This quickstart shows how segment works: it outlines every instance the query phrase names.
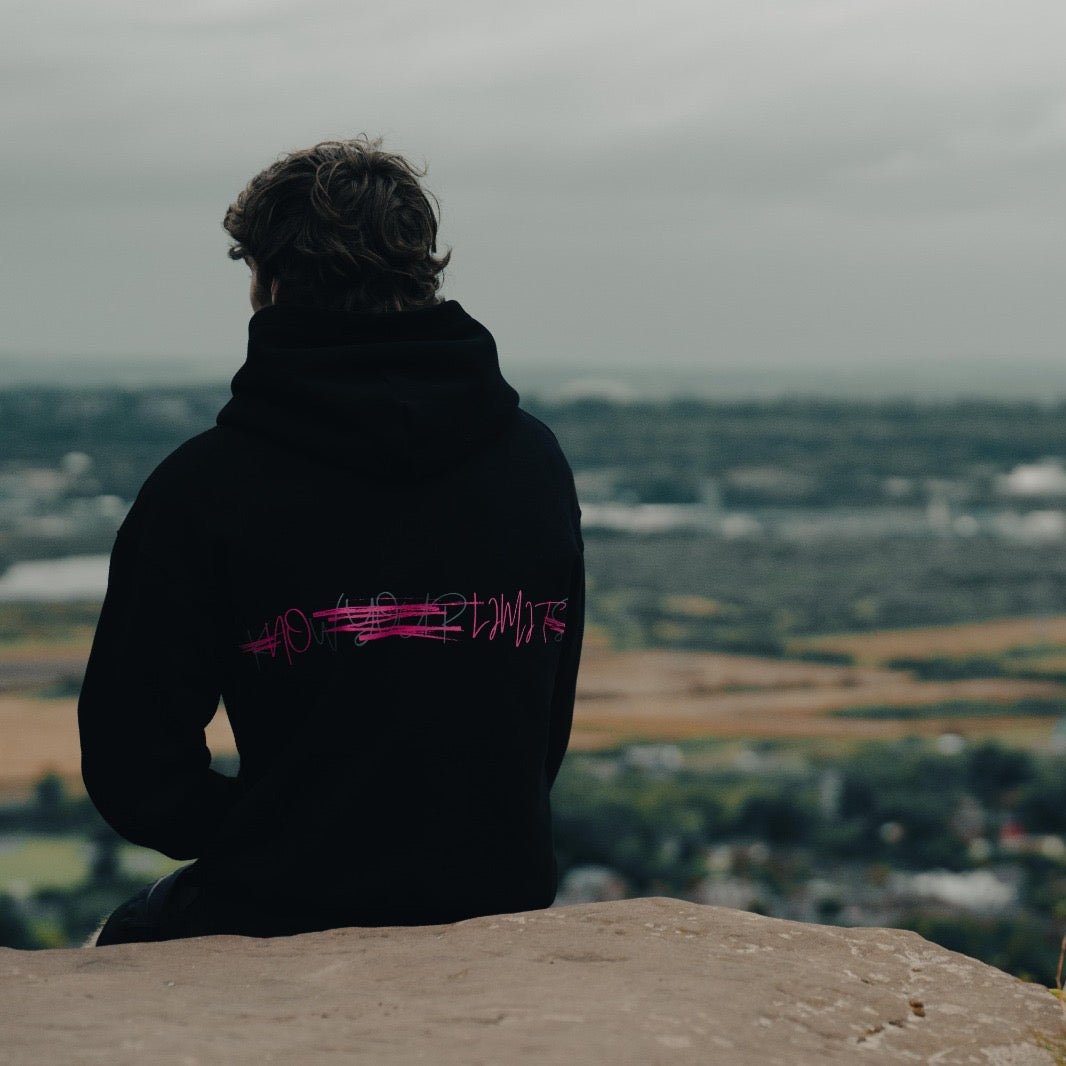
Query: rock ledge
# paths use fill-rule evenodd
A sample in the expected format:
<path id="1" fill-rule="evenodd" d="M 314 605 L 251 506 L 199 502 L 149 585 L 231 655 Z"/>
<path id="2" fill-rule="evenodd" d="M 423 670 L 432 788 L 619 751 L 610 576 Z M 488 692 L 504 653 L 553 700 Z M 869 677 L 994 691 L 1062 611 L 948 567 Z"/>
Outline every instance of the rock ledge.
<path id="1" fill-rule="evenodd" d="M 1026 1066 L 1066 1061 L 1066 1008 L 1047 991 L 907 931 L 814 925 L 657 897 L 474 918 L 451 925 L 339 929 L 280 938 L 216 936 L 158 943 L 36 951 L 0 950 L 0 1063 L 352 1063 L 383 1064 L 650 1063 L 799 1064 L 860 1061 Z"/>

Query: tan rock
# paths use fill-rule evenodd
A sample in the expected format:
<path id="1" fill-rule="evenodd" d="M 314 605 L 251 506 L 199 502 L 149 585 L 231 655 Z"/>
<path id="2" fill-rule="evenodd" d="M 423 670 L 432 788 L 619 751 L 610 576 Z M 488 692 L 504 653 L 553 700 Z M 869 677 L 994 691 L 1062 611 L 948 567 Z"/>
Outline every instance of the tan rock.
<path id="1" fill-rule="evenodd" d="M 0 949 L 0 1064 L 76 1062 L 176 1064 L 238 1063 L 511 1064 L 818 1064 L 855 1061 L 1024 1066 L 1061 1062 L 1066 1051 L 1066 1009 L 1043 985 L 1029 984 L 907 931 L 876 928 L 840 928 L 769 918 L 738 910 L 655 897 L 475 918 L 450 925 L 338 929 L 275 939 L 217 936 L 148 944 L 30 951 Z"/>

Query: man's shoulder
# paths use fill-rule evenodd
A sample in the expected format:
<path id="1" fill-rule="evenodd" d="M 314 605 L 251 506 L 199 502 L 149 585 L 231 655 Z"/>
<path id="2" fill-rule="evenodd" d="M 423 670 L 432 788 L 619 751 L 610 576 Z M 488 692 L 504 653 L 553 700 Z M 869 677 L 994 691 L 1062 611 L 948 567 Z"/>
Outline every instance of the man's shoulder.
<path id="1" fill-rule="evenodd" d="M 228 449 L 228 440 L 218 426 L 207 429 L 183 441 L 157 462 L 142 484 L 123 524 L 128 527 L 134 524 L 140 515 L 162 516 L 179 512 L 190 506 L 203 506 L 212 498 L 214 485 L 223 477 L 226 467 L 224 456 Z"/>
<path id="2" fill-rule="evenodd" d="M 569 498 L 573 523 L 577 540 L 583 550 L 583 542 L 580 528 L 581 512 L 573 470 L 555 433 L 547 424 L 519 406 L 516 413 L 520 431 L 528 435 L 529 439 L 535 443 L 540 461 L 552 470 L 552 479 L 562 495 Z"/>
<path id="3" fill-rule="evenodd" d="M 559 440 L 551 427 L 525 409 L 519 406 L 516 410 L 515 421 L 518 428 L 533 442 L 553 457 L 564 469 L 569 470 L 569 464 Z"/>
<path id="4" fill-rule="evenodd" d="M 173 487 L 190 478 L 198 478 L 217 472 L 219 463 L 228 447 L 227 437 L 221 427 L 213 426 L 183 441 L 157 462 L 145 482 L 145 486 Z"/>

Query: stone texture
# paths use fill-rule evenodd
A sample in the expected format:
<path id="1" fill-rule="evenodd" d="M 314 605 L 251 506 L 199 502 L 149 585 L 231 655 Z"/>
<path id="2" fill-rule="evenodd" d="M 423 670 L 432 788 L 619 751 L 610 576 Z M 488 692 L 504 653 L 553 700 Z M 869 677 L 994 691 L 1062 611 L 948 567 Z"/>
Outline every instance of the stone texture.
<path id="1" fill-rule="evenodd" d="M 1066 1061 L 1066 1008 L 1048 991 L 902 930 L 822 926 L 770 918 L 732 909 L 654 897 L 476 918 L 449 925 L 342 929 L 271 939 L 219 936 L 156 943 L 35 951 L 0 949 L 0 1063 L 82 1063 L 304 1063 L 431 1064 L 611 1063 L 817 1064 L 855 1061 L 1032 1066 Z"/>

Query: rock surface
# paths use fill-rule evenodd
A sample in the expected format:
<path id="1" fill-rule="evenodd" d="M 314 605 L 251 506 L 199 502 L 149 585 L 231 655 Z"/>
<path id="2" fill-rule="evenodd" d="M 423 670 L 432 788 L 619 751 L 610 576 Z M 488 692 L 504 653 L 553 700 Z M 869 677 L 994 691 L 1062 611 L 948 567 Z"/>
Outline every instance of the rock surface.
<path id="1" fill-rule="evenodd" d="M 870 1061 L 1021 1066 L 1062 1062 L 1066 1046 L 1066 1007 L 1042 985 L 1029 984 L 905 930 L 823 926 L 771 918 L 737 910 L 655 897 L 475 918 L 446 926 L 346 928 L 273 939 L 221 935 L 157 943 L 33 951 L 0 949 L 0 1063 L 353 1063 L 384 1064 L 658 1063 L 787 1064 Z"/>

